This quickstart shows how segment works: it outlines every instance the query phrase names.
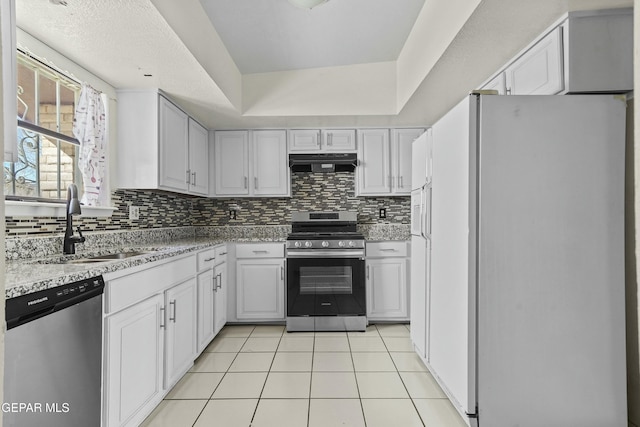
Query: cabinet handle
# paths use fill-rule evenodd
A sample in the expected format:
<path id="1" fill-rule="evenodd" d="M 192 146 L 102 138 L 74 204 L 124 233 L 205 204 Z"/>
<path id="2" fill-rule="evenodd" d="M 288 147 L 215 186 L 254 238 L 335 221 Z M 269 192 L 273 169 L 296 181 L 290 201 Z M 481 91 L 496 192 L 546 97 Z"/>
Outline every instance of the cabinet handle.
<path id="1" fill-rule="evenodd" d="M 255 254 L 264 253 L 265 253 L 265 254 L 269 252 L 266 250 L 253 250 L 252 252 Z"/>
<path id="2" fill-rule="evenodd" d="M 506 88 L 506 94 L 509 95 L 511 94 L 511 88 Z"/>
<path id="3" fill-rule="evenodd" d="M 203 261 L 208 262 L 215 260 L 214 259 L 216 258 L 214 257 L 210 257 L 212 258 L 208 258 Z"/>
<path id="4" fill-rule="evenodd" d="M 192 185 L 195 186 L 196 184 L 196 172 L 192 172 L 191 175 L 192 175 L 193 181 Z"/>
<path id="5" fill-rule="evenodd" d="M 329 133 L 328 135 L 328 139 L 327 143 L 329 146 L 333 146 L 332 135 L 332 133 Z"/>
<path id="6" fill-rule="evenodd" d="M 284 280 L 284 266 L 281 266 L 281 280 Z"/>
<path id="7" fill-rule="evenodd" d="M 222 273 L 220 273 L 215 277 L 218 278 L 219 276 L 219 280 L 217 280 L 217 289 L 221 289 L 222 287 Z"/>
<path id="8" fill-rule="evenodd" d="M 220 255 L 223 256 L 221 255 L 226 255 L 227 253 L 228 252 L 224 252 L 219 254 Z"/>
<path id="9" fill-rule="evenodd" d="M 399 188 L 402 188 L 403 186 L 403 177 L 401 176 L 399 176 Z"/>
<path id="10" fill-rule="evenodd" d="M 254 177 L 254 188 L 257 189 L 258 189 L 258 178 L 256 177 Z"/>
<path id="11" fill-rule="evenodd" d="M 381 248 L 380 251 L 386 252 L 390 251 L 391 252 L 395 252 L 398 250 L 394 248 Z"/>
<path id="12" fill-rule="evenodd" d="M 165 314 L 165 307 L 160 307 L 160 328 L 165 328 L 165 322 L 164 324 Z"/>
<path id="13" fill-rule="evenodd" d="M 244 179 L 244 189 L 247 189 L 248 183 L 248 177 L 245 176 Z"/>
<path id="14" fill-rule="evenodd" d="M 217 276 L 212 276 L 212 281 L 213 291 L 216 292 L 217 292 L 217 285 L 216 280 L 217 282 Z"/>
<path id="15" fill-rule="evenodd" d="M 170 301 L 170 306 L 173 306 L 173 317 L 171 317 L 171 313 L 169 319 L 171 321 L 173 321 L 173 323 L 176 323 L 176 300 L 172 300 L 174 301 Z"/>
<path id="16" fill-rule="evenodd" d="M 318 131 L 317 136 L 317 145 L 319 149 L 321 145 L 321 133 L 322 132 Z"/>
<path id="17" fill-rule="evenodd" d="M 366 270 L 366 278 L 369 279 L 369 275 L 370 267 L 371 266 L 367 265 Z"/>
<path id="18" fill-rule="evenodd" d="M 191 176 L 190 172 L 192 172 L 188 169 L 187 168 L 186 175 L 186 183 L 189 184 L 190 184 L 190 174 Z"/>

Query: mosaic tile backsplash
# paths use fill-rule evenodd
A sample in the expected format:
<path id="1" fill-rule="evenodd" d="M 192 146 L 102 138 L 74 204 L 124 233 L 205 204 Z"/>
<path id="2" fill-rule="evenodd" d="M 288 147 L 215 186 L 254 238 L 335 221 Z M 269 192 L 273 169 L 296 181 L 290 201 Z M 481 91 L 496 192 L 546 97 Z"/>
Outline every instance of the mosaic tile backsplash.
<path id="1" fill-rule="evenodd" d="M 348 210 L 357 211 L 359 223 L 365 225 L 410 224 L 410 197 L 355 197 L 354 172 L 339 172 L 327 174 L 301 172 L 292 174 L 292 198 L 253 198 L 219 199 L 198 198 L 165 192 L 134 190 L 117 190 L 112 193 L 112 203 L 117 209 L 111 218 L 74 218 L 74 224 L 86 231 L 133 230 L 174 227 L 199 226 L 258 226 L 267 225 L 282 226 L 290 224 L 291 212 L 308 210 L 315 211 Z M 44 218 L 6 217 L 6 236 L 45 236 L 63 233 L 65 228 L 65 218 Z M 140 220 L 128 220 L 128 205 L 140 206 Z M 387 219 L 378 219 L 379 209 L 386 208 Z M 229 219 L 229 211 L 237 207 L 236 219 Z"/>

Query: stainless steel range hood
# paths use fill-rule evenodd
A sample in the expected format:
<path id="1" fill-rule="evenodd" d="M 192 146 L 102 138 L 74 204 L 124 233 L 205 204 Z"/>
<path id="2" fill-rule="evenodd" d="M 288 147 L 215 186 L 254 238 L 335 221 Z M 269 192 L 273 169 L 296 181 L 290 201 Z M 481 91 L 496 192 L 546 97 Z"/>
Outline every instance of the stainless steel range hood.
<path id="1" fill-rule="evenodd" d="M 353 172 L 357 164 L 357 155 L 354 153 L 324 153 L 320 154 L 289 154 L 289 166 L 293 172 L 329 172 L 344 171 Z"/>

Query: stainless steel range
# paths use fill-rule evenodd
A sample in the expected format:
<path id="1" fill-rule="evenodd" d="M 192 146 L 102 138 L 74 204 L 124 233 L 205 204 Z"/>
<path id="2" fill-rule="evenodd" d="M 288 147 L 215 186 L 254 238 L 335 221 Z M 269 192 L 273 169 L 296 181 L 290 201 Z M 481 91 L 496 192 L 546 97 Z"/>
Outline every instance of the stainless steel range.
<path id="1" fill-rule="evenodd" d="M 334 331 L 339 330 L 364 331 L 367 325 L 366 312 L 365 273 L 365 252 L 364 237 L 356 231 L 357 223 L 357 212 L 297 212 L 292 215 L 292 233 L 288 236 L 286 244 L 287 272 L 287 331 Z"/>

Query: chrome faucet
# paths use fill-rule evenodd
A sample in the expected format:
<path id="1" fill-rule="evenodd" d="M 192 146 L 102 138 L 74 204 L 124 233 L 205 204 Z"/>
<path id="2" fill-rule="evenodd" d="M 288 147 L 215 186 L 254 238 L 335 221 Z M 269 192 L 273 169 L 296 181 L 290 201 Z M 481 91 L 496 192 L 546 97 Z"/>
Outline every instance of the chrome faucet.
<path id="1" fill-rule="evenodd" d="M 67 192 L 66 215 L 66 229 L 64 237 L 63 250 L 63 254 L 75 254 L 75 243 L 83 243 L 85 240 L 78 225 L 77 229 L 79 236 L 73 236 L 73 230 L 72 215 L 81 214 L 81 209 L 78 197 L 78 191 L 75 184 L 70 184 Z"/>

